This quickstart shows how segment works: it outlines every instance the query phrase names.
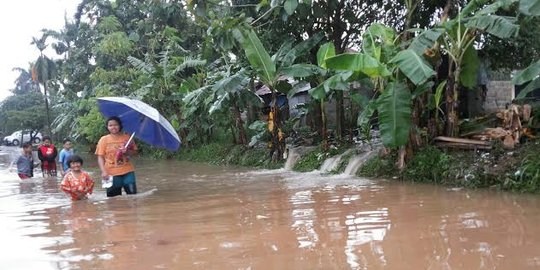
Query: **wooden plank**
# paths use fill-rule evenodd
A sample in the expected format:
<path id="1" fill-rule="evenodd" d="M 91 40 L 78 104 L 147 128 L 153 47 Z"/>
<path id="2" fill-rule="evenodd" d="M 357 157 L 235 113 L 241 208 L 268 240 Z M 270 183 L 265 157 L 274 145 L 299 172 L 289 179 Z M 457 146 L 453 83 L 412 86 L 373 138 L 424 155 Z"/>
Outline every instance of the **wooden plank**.
<path id="1" fill-rule="evenodd" d="M 469 144 L 450 142 L 437 142 L 434 144 L 438 147 L 454 148 L 463 149 L 469 149 L 473 150 L 482 149 L 488 150 L 492 148 L 491 147 L 490 145 L 481 145 Z"/>
<path id="2" fill-rule="evenodd" d="M 490 142 L 486 141 L 476 140 L 469 139 L 459 138 L 452 137 L 438 136 L 433 139 L 437 141 L 450 142 L 466 144 L 473 144 L 477 145 L 490 146 Z"/>

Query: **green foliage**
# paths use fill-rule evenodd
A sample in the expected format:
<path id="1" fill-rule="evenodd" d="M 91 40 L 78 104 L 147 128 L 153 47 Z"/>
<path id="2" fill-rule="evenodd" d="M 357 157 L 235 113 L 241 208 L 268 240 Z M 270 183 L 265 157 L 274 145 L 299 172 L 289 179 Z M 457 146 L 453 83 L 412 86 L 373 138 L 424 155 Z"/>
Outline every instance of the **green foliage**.
<path id="1" fill-rule="evenodd" d="M 517 24 L 518 23 L 520 27 L 518 36 L 513 38 L 506 39 L 502 39 L 490 36 L 486 36 L 485 46 L 483 50 L 490 60 L 490 65 L 493 70 L 501 69 L 520 70 L 525 68 L 536 61 L 540 58 L 540 17 L 535 17 L 519 16 Z M 507 12 L 509 16 L 517 12 L 512 10 Z M 521 84 L 524 82 L 516 83 L 517 84 Z"/>
<path id="2" fill-rule="evenodd" d="M 181 160 L 184 160 L 196 162 L 204 162 L 212 164 L 224 164 L 224 158 L 229 148 L 225 144 L 217 143 L 210 143 L 208 144 L 202 145 L 196 148 L 181 148 L 179 152 L 179 156 Z"/>
<path id="3" fill-rule="evenodd" d="M 523 14 L 531 16 L 540 16 L 540 6 L 538 3 L 538 1 L 532 0 L 521 0 L 519 5 L 519 9 Z"/>
<path id="4" fill-rule="evenodd" d="M 96 103 L 90 110 L 87 114 L 78 118 L 78 125 L 80 128 L 80 134 L 91 144 L 97 144 L 101 136 L 105 135 L 107 132 L 105 126 L 105 119 L 99 111 Z"/>
<path id="5" fill-rule="evenodd" d="M 516 74 L 512 80 L 513 84 L 520 85 L 530 82 L 519 94 L 516 99 L 524 99 L 527 94 L 540 87 L 540 79 L 537 77 L 540 73 L 540 59 L 525 69 L 518 72 Z"/>
<path id="6" fill-rule="evenodd" d="M 279 168 L 283 166 L 283 162 L 279 163 L 275 163 L 271 161 L 266 149 L 262 148 L 249 148 L 239 145 L 232 145 L 224 143 L 211 143 L 192 149 L 181 149 L 178 154 L 179 160 L 186 160 L 196 162 L 203 162 L 218 165 L 227 165 L 242 166 L 260 168 Z"/>
<path id="7" fill-rule="evenodd" d="M 351 1 L 295 0 L 247 1 L 204 1 L 198 0 L 179 2 L 145 0 L 141 1 L 85 1 L 80 4 L 73 23 L 67 22 L 61 31 L 46 31 L 40 39 L 33 39 L 39 51 L 47 49 L 47 37 L 56 39 L 52 47 L 58 52 L 57 61 L 43 58 L 36 63 L 39 81 L 50 87 L 52 108 L 60 112 L 54 123 L 56 132 L 69 132 L 93 143 L 104 133 L 103 119 L 95 106 L 94 97 L 105 95 L 130 96 L 139 98 L 155 106 L 168 118 L 191 147 L 210 142 L 231 140 L 236 128 L 252 124 L 236 125 L 238 118 L 230 108 L 244 112 L 262 103 L 252 94 L 255 82 L 261 80 L 271 86 L 271 91 L 280 91 L 294 95 L 298 89 L 277 79 L 282 75 L 294 76 L 318 85 L 309 93 L 319 102 L 318 107 L 343 91 L 349 91 L 349 81 L 367 78 L 372 79 L 369 87 L 378 91 L 370 103 L 362 102 L 363 111 L 357 122 L 366 135 L 373 120 L 380 120 L 386 145 L 402 145 L 409 129 L 407 116 L 411 106 L 410 100 L 430 91 L 433 70 L 423 58 L 430 49 L 446 51 L 458 60 L 463 60 L 461 82 L 466 85 L 472 85 L 476 68 L 469 58 L 473 42 L 480 33 L 490 33 L 515 44 L 525 60 L 514 61 L 515 52 L 507 53 L 506 47 L 498 50 L 513 60 L 504 63 L 537 61 L 538 19 L 521 16 L 518 21 L 527 43 L 511 38 L 518 29 L 512 18 L 520 11 L 528 15 L 538 15 L 538 7 L 533 0 L 510 1 L 495 1 L 488 5 L 480 1 L 470 1 L 461 14 L 449 23 L 433 26 L 447 1 L 416 1 L 417 9 L 404 20 L 406 4 L 402 1 L 367 0 L 361 5 Z M 2 129 L 13 129 L 31 118 L 42 124 L 43 110 L 25 110 L 34 106 L 25 105 L 24 112 L 1 109 Z M 262 157 L 265 149 L 226 148 L 233 154 L 219 162 L 236 163 L 257 165 L 261 161 L 256 158 L 241 159 L 242 151 L 253 151 Z M 421 30 L 406 51 L 407 43 L 401 43 L 407 33 L 397 33 L 394 29 L 406 29 L 407 19 Z M 28 72 L 16 83 L 17 94 L 36 90 Z M 258 123 L 258 140 L 265 140 L 268 133 L 264 123 Z M 363 52 L 334 56 L 356 45 L 361 44 Z M 165 153 L 142 146 L 145 152 L 157 158 L 168 157 Z M 383 91 L 389 83 L 408 86 L 402 91 Z M 443 87 L 439 87 L 435 95 L 437 108 L 443 104 Z M 525 75 L 527 83 L 539 74 L 534 65 Z M 410 83 L 423 84 L 412 97 L 406 95 L 414 86 Z M 327 37 L 316 56 L 314 46 Z M 292 130 L 294 119 L 282 129 L 287 133 Z M 239 48 L 234 39 L 234 31 L 243 45 Z M 327 157 L 321 154 L 315 158 L 318 163 Z M 501 40 L 482 36 L 495 43 Z M 59 76 L 52 74 L 54 63 Z M 481 171 L 471 171 L 481 179 Z M 321 166 L 313 161 L 310 167 L 315 168 Z M 312 130 L 318 130 L 319 123 L 315 122 Z M 381 118 L 372 119 L 376 111 Z M 320 68 L 312 66 L 316 59 Z M 311 133 L 310 128 L 302 128 L 307 133 Z M 531 87 L 540 85 L 534 80 Z M 428 112 L 433 108 L 419 108 Z M 277 53 L 270 57 L 269 51 Z M 330 63 L 337 60 L 333 68 Z"/>
<path id="8" fill-rule="evenodd" d="M 381 63 L 375 58 L 369 55 L 360 53 L 354 54 L 343 54 L 328 58 L 326 61 L 327 66 L 332 69 L 339 70 L 345 70 L 363 73 L 371 78 L 382 77 L 386 77 L 391 75 L 386 66 Z"/>
<path id="9" fill-rule="evenodd" d="M 238 165 L 243 166 L 258 168 L 272 169 L 276 169 L 283 168 L 285 160 L 281 160 L 277 162 L 271 160 L 271 158 L 268 154 L 268 150 L 264 148 L 253 148 L 246 151 L 240 159 Z M 241 146 L 235 146 L 238 147 L 243 147 Z"/>
<path id="10" fill-rule="evenodd" d="M 45 118 L 44 96 L 39 92 L 30 92 L 25 94 L 19 94 L 7 97 L 0 105 L 0 121 L 1 131 L 7 134 L 17 130 L 26 129 L 30 129 L 39 131 L 44 128 Z"/>
<path id="11" fill-rule="evenodd" d="M 271 135 L 268 130 L 267 123 L 263 121 L 259 120 L 255 121 L 249 125 L 249 129 L 253 131 L 253 136 L 252 136 L 248 145 L 251 147 L 255 146 L 258 142 L 264 141 L 268 141 L 270 139 Z"/>
<path id="12" fill-rule="evenodd" d="M 263 82 L 272 88 L 276 83 L 276 65 L 272 59 L 256 34 L 253 30 L 249 29 L 250 30 L 238 31 L 235 33 L 236 37 L 242 45 L 245 51 L 247 59 L 248 59 L 252 67 L 257 73 L 260 77 Z"/>
<path id="13" fill-rule="evenodd" d="M 380 129 L 384 146 L 395 148 L 407 144 L 411 124 L 411 95 L 405 84 L 397 83 L 389 83 L 382 95 L 378 98 L 377 105 L 377 109 L 379 113 Z"/>
<path id="14" fill-rule="evenodd" d="M 518 165 L 513 174 L 509 174 L 506 182 L 505 183 L 505 188 L 521 192 L 536 193 L 540 192 L 540 156 L 537 151 L 539 150 L 538 142 L 535 142 L 534 145 L 529 145 L 530 149 L 528 149 L 527 153 L 522 162 Z"/>
<path id="15" fill-rule="evenodd" d="M 420 55 L 424 54 L 427 50 L 432 48 L 433 46 L 445 31 L 443 28 L 434 28 L 432 29 L 428 29 L 419 33 L 412 41 L 409 47 L 409 49 L 413 50 L 416 54 Z"/>
<path id="16" fill-rule="evenodd" d="M 293 167 L 293 171 L 306 172 L 312 171 L 318 169 L 319 169 L 324 162 L 328 157 L 335 156 L 343 153 L 348 149 L 344 144 L 339 147 L 332 147 L 325 153 L 322 148 L 318 147 L 302 156 Z"/>
<path id="17" fill-rule="evenodd" d="M 103 18 L 102 19 L 97 28 L 100 33 L 107 34 L 120 31 L 122 27 L 122 25 L 119 21 L 117 17 L 113 16 L 108 16 Z"/>
<path id="18" fill-rule="evenodd" d="M 124 67 L 120 67 L 114 70 L 107 70 L 98 66 L 89 78 L 92 83 L 98 85 L 97 88 L 106 88 L 112 90 L 114 86 L 119 86 L 118 83 L 124 81 L 129 81 L 133 79 L 134 75 L 134 71 Z"/>
<path id="19" fill-rule="evenodd" d="M 378 156 L 368 160 L 361 167 L 357 172 L 357 176 L 366 177 L 373 177 L 377 178 L 382 177 L 387 177 L 389 178 L 393 176 L 393 173 L 397 172 L 397 168 L 395 167 L 394 162 L 396 156 L 393 155 L 382 157 Z"/>
<path id="20" fill-rule="evenodd" d="M 35 69 L 37 74 L 37 78 L 39 82 L 39 83 L 43 84 L 50 80 L 55 78 L 57 74 L 57 69 L 55 63 L 49 58 L 46 56 L 43 55 L 39 56 L 35 63 Z"/>
<path id="21" fill-rule="evenodd" d="M 383 54 L 383 50 L 385 50 L 392 47 L 395 40 L 395 30 L 382 24 L 376 23 L 370 25 L 366 31 L 363 36 L 362 48 L 365 53 L 373 57 L 379 61 L 387 61 L 390 59 L 386 59 L 387 55 Z"/>
<path id="22" fill-rule="evenodd" d="M 101 56 L 106 57 L 111 57 L 119 59 L 124 59 L 132 53 L 133 49 L 133 43 L 124 32 L 114 32 L 103 37 L 100 43 L 95 48 L 95 53 Z"/>
<path id="23" fill-rule="evenodd" d="M 153 146 L 147 144 L 137 139 L 135 139 L 136 143 L 137 143 L 138 151 L 140 154 L 146 158 L 149 158 L 157 160 L 169 159 L 174 157 L 176 153 L 174 153 L 168 150 L 161 148 L 157 148 Z"/>
<path id="24" fill-rule="evenodd" d="M 428 79 L 436 74 L 432 68 L 422 56 L 417 54 L 412 50 L 407 49 L 400 52 L 390 61 L 397 65 L 397 66 L 407 77 L 410 80 L 416 85 L 424 84 Z"/>
<path id="25" fill-rule="evenodd" d="M 321 148 L 319 147 L 307 153 L 298 160 L 293 167 L 294 172 L 295 171 L 302 172 L 307 172 L 315 170 L 319 168 L 323 163 L 326 157 Z"/>
<path id="26" fill-rule="evenodd" d="M 515 24 L 515 19 L 501 16 L 493 15 L 483 15 L 475 16 L 468 20 L 465 27 L 479 29 L 500 38 L 508 38 L 515 37 L 519 30 L 519 26 Z"/>
<path id="27" fill-rule="evenodd" d="M 330 172 L 334 174 L 339 174 L 344 172 L 351 158 L 354 154 L 353 150 L 352 152 L 351 150 L 350 152 L 342 156 L 339 164 L 335 169 Z"/>
<path id="28" fill-rule="evenodd" d="M 19 75 L 15 81 L 15 88 L 11 90 L 15 95 L 24 94 L 26 94 L 32 92 L 32 91 L 39 92 L 39 84 L 35 82 L 32 80 L 31 71 L 21 68 L 13 68 L 13 71 L 18 71 Z"/>
<path id="29" fill-rule="evenodd" d="M 325 69 L 327 68 L 326 61 L 327 59 L 332 57 L 336 55 L 335 48 L 334 44 L 330 42 L 323 44 L 319 49 L 317 53 L 317 63 L 320 67 Z"/>
<path id="30" fill-rule="evenodd" d="M 432 146 L 428 146 L 418 151 L 413 158 L 407 165 L 404 174 L 406 178 L 416 182 L 437 183 L 446 183 L 451 162 L 451 157 L 439 149 Z"/>

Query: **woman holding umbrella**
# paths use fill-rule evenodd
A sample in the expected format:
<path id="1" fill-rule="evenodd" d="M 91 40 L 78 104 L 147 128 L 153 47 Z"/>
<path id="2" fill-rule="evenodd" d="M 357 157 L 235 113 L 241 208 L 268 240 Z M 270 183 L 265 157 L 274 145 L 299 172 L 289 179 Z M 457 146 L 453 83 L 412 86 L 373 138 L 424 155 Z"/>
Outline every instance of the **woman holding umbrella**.
<path id="1" fill-rule="evenodd" d="M 133 164 L 129 161 L 129 156 L 137 153 L 137 148 L 134 142 L 130 140 L 130 136 L 122 131 L 122 122 L 118 116 L 112 116 L 107 119 L 106 123 L 106 127 L 110 134 L 101 137 L 99 141 L 95 152 L 101 172 L 102 179 L 108 179 L 111 175 L 113 178 L 112 186 L 107 188 L 107 197 L 114 197 L 122 194 L 122 187 L 127 194 L 137 194 L 135 173 Z"/>

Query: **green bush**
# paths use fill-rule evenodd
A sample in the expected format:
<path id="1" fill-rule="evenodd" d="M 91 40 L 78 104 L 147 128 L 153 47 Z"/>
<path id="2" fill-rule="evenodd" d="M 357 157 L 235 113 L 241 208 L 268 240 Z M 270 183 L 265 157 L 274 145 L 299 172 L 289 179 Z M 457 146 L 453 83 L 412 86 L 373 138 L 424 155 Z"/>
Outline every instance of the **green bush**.
<path id="1" fill-rule="evenodd" d="M 219 143 L 213 143 L 206 145 L 202 145 L 196 148 L 190 149 L 183 149 L 179 152 L 178 157 L 181 160 L 185 160 L 195 162 L 202 162 L 217 165 L 228 165 L 272 169 L 283 167 L 284 161 L 278 162 L 272 162 L 269 155 L 268 149 L 264 148 L 251 148 L 241 145 L 234 145 Z"/>
<path id="2" fill-rule="evenodd" d="M 516 170 L 514 174 L 509 175 L 505 184 L 505 188 L 522 192 L 540 192 L 540 155 L 535 153 L 533 154 L 528 154 L 523 160 Z"/>
<path id="3" fill-rule="evenodd" d="M 448 180 L 448 174 L 451 163 L 451 158 L 449 155 L 437 148 L 432 146 L 428 146 L 418 151 L 407 165 L 404 171 L 404 177 L 410 180 L 419 182 L 434 183 L 446 184 Z"/>
<path id="4" fill-rule="evenodd" d="M 300 158 L 293 167 L 294 172 L 295 171 L 302 172 L 308 172 L 320 168 L 326 157 L 327 156 L 322 153 L 320 146 Z"/>
<path id="5" fill-rule="evenodd" d="M 202 145 L 196 148 L 185 149 L 181 149 L 179 155 L 180 160 L 184 160 L 196 162 L 204 162 L 212 164 L 223 164 L 228 148 L 225 144 L 215 143 L 210 144 Z"/>
<path id="6" fill-rule="evenodd" d="M 390 177 L 394 175 L 397 171 L 394 165 L 396 155 L 391 155 L 383 157 L 378 156 L 369 160 L 363 164 L 357 173 L 357 176 L 366 177 Z"/>
<path id="7" fill-rule="evenodd" d="M 350 151 L 350 152 L 342 156 L 339 164 L 337 168 L 331 171 L 330 173 L 335 174 L 343 173 L 345 170 L 350 161 L 350 160 L 354 153 L 354 151 Z"/>

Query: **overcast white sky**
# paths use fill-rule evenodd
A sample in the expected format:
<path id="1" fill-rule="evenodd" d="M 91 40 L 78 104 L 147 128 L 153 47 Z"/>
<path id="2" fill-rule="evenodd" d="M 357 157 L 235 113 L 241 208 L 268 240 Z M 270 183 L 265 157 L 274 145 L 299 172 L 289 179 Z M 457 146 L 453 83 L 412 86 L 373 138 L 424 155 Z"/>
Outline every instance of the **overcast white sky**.
<path id="1" fill-rule="evenodd" d="M 41 31 L 43 28 L 59 30 L 63 27 L 65 14 L 69 20 L 72 20 L 77 6 L 82 0 L 5 0 L 0 2 L 0 29 L 1 37 L 0 48 L 0 101 L 11 95 L 10 89 L 14 88 L 14 82 L 19 73 L 11 70 L 16 67 L 28 68 L 30 62 L 34 61 L 39 56 L 39 52 L 35 46 L 30 44 L 33 37 L 41 37 Z M 48 52 L 46 53 L 52 57 L 54 53 Z"/>

